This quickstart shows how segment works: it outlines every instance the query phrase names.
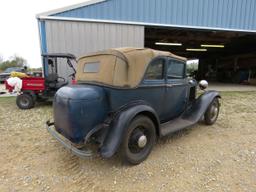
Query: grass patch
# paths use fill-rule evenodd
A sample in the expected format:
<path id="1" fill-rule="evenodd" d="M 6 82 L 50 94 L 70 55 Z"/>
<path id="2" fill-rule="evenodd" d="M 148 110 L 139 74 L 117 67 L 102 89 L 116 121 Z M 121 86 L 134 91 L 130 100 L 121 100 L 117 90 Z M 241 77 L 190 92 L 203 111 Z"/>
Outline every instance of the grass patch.
<path id="1" fill-rule="evenodd" d="M 11 96 L 9 97 L 0 97 L 0 103 L 12 102 L 16 100 L 16 97 Z"/>

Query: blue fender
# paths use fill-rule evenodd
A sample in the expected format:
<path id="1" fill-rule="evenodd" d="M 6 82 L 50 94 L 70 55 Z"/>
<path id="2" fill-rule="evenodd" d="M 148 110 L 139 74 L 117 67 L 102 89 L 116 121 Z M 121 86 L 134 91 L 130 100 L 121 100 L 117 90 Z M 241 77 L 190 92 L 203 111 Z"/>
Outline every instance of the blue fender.
<path id="1" fill-rule="evenodd" d="M 147 116 L 153 121 L 155 125 L 158 133 L 159 127 L 159 120 L 157 114 L 154 109 L 150 106 L 146 104 L 139 104 L 134 106 L 132 106 L 127 109 L 120 112 L 120 113 L 112 122 L 106 137 L 100 150 L 101 157 L 108 158 L 114 155 L 118 149 L 120 145 L 126 131 L 126 130 L 131 122 L 137 115 L 142 114 Z"/>
<path id="2" fill-rule="evenodd" d="M 188 121 L 192 124 L 196 124 L 203 116 L 207 110 L 209 106 L 213 101 L 216 98 L 220 99 L 221 97 L 219 93 L 220 92 L 209 90 L 211 91 L 206 91 L 195 100 L 192 104 L 180 117 L 180 119 L 184 119 Z"/>
<path id="3" fill-rule="evenodd" d="M 187 119 L 191 121 L 198 122 L 200 119 L 204 114 L 208 108 L 209 106 L 215 98 L 221 98 L 219 92 L 210 90 L 212 91 L 207 91 L 202 94 L 202 95 L 197 98 L 190 108 L 183 113 L 182 118 Z"/>

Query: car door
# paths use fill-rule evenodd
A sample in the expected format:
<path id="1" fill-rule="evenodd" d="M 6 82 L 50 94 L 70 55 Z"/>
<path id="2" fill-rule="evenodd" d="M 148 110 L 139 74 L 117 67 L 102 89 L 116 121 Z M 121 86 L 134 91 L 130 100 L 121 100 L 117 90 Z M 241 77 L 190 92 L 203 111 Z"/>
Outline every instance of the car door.
<path id="1" fill-rule="evenodd" d="M 188 85 L 186 75 L 185 73 L 186 69 L 186 63 L 183 61 L 177 60 L 172 58 L 168 58 L 166 65 L 166 79 L 165 100 L 165 110 L 164 117 L 165 121 L 168 121 L 177 117 L 185 110 L 186 104 L 187 103 Z"/>
<path id="2" fill-rule="evenodd" d="M 160 118 L 160 119 L 164 112 L 164 105 L 165 85 L 165 72 L 164 67 L 165 69 L 166 59 L 163 57 L 157 57 L 152 60 L 149 64 L 144 76 L 144 79 L 140 88 L 138 92 L 137 91 L 138 97 L 142 98 L 153 107 L 156 111 Z"/>

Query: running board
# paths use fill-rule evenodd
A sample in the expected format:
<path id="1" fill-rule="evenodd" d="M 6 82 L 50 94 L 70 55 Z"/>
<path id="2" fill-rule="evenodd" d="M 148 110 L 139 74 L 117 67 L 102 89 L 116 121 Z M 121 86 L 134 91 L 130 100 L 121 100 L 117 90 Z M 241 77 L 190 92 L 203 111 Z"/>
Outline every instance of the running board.
<path id="1" fill-rule="evenodd" d="M 165 123 L 161 125 L 161 136 L 165 136 L 171 133 L 175 132 L 179 130 L 183 130 L 182 129 L 190 127 L 196 124 L 197 122 L 192 121 L 185 119 L 179 118 L 174 120 L 173 120 L 169 122 Z"/>
<path id="2" fill-rule="evenodd" d="M 187 107 L 187 108 L 181 115 L 181 116 L 176 119 L 170 121 L 162 124 L 160 127 L 160 136 L 165 136 L 176 131 L 193 126 L 194 125 L 201 119 L 208 107 L 211 103 L 215 97 L 220 97 L 219 93 L 215 91 L 208 91 L 203 94 Z"/>

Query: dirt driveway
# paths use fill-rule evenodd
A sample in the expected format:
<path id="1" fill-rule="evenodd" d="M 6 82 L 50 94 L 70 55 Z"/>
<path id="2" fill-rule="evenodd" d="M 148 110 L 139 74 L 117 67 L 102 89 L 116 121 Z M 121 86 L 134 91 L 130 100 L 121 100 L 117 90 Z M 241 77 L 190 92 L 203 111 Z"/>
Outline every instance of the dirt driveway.
<path id="1" fill-rule="evenodd" d="M 207 126 L 200 124 L 192 128 L 177 133 L 158 142 L 148 159 L 138 166 L 132 166 L 122 165 L 118 156 L 106 161 L 98 157 L 87 159 L 80 159 L 72 155 L 48 134 L 44 126 L 44 122 L 52 117 L 51 105 L 42 105 L 27 111 L 21 111 L 16 108 L 14 98 L 0 98 L 0 191 L 120 191 L 191 191 L 195 192 L 220 191 L 256 191 L 256 96 L 256 92 L 246 93 L 224 93 L 221 112 L 218 122 L 213 126 Z"/>

